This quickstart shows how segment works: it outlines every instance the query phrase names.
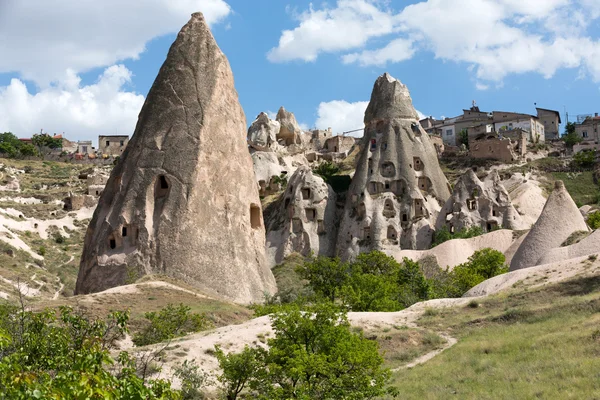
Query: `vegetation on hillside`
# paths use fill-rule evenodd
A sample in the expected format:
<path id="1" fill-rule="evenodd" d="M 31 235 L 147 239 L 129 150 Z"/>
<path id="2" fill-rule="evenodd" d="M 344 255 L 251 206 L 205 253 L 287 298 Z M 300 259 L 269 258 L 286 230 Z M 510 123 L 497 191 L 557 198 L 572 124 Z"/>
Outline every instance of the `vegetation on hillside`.
<path id="1" fill-rule="evenodd" d="M 16 158 L 28 156 L 33 156 L 37 154 L 36 148 L 31 144 L 25 143 L 19 140 L 15 135 L 10 132 L 0 133 L 0 153 L 10 158 Z"/>
<path id="2" fill-rule="evenodd" d="M 565 145 L 569 148 L 573 148 L 574 145 L 581 142 L 583 140 L 576 132 L 575 122 L 568 122 L 565 126 L 565 132 L 562 136 L 561 138 L 565 143 Z"/>
<path id="3" fill-rule="evenodd" d="M 242 352 L 225 354 L 219 347 L 216 353 L 222 372 L 218 379 L 223 384 L 225 399 L 235 400 L 243 393 L 252 398 L 277 399 L 332 399 L 336 398 L 357 399 L 373 398 L 387 394 L 395 397 L 398 393 L 398 389 L 386 388 L 391 372 L 383 367 L 383 357 L 379 354 L 377 342 L 367 339 L 360 333 L 352 332 L 347 317 L 346 312 L 330 303 L 320 303 L 303 309 L 294 305 L 270 316 L 275 335 L 267 341 L 268 348 L 247 346 Z"/>
<path id="4" fill-rule="evenodd" d="M 453 239 L 465 239 L 479 236 L 485 233 L 481 227 L 477 226 L 473 226 L 469 228 L 464 228 L 456 232 L 451 233 L 445 224 L 443 227 L 434 233 L 434 235 L 431 247 L 435 247 L 440 244 Z"/>
<path id="5" fill-rule="evenodd" d="M 458 266 L 451 270 L 435 267 L 435 271 L 428 271 L 427 277 L 419 263 L 406 258 L 401 263 L 379 251 L 359 254 L 355 261 L 343 262 L 339 259 L 320 256 L 310 258 L 296 267 L 297 282 L 305 282 L 298 290 L 302 290 L 303 295 L 276 296 L 268 299 L 266 304 L 253 306 L 257 315 L 266 315 L 277 311 L 291 303 L 295 306 L 307 306 L 325 301 L 342 305 L 352 311 L 397 311 L 408 307 L 417 302 L 441 297 L 459 297 L 474 286 L 493 276 L 508 272 L 503 254 L 493 249 L 483 249 L 474 253 L 467 262 Z M 305 290 L 306 285 L 311 291 Z"/>

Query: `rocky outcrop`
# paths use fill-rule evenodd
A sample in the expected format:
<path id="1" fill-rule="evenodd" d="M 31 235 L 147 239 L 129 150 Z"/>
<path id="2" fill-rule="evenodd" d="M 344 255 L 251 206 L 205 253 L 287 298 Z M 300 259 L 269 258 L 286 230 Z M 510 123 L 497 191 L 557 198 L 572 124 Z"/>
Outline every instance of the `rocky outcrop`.
<path id="1" fill-rule="evenodd" d="M 438 217 L 437 228 L 447 227 L 451 233 L 463 229 L 477 226 L 488 232 L 500 228 L 505 228 L 515 230 L 522 230 L 531 228 L 522 219 L 513 206 L 508 192 L 502 184 L 498 174 L 494 169 L 482 182 L 471 168 L 461 176 L 455 186 L 451 197 L 446 203 Z"/>
<path id="2" fill-rule="evenodd" d="M 261 112 L 256 119 L 251 125 L 248 130 L 247 139 L 249 146 L 254 149 L 260 151 L 271 151 L 275 147 L 279 147 L 277 143 L 277 136 L 280 132 L 281 126 L 279 122 L 271 120 L 266 113 Z"/>
<path id="3" fill-rule="evenodd" d="M 264 292 L 274 292 L 276 287 L 273 275 L 266 265 L 264 254 L 265 234 L 259 197 L 246 142 L 246 122 L 234 85 L 232 73 L 228 61 L 217 45 L 202 15 L 197 12 L 183 28 L 174 42 L 142 108 L 134 134 L 119 162 L 112 172 L 87 231 L 76 288 L 78 294 L 95 292 L 130 282 L 146 274 L 164 274 L 184 281 L 210 294 L 245 303 L 262 300 Z"/>
<path id="4" fill-rule="evenodd" d="M 265 196 L 281 191 L 283 181 L 288 179 L 300 166 L 308 166 L 308 162 L 302 154 L 290 155 L 278 155 L 273 152 L 260 152 L 256 151 L 251 153 L 256 180 L 259 186 L 259 192 L 261 196 Z"/>
<path id="5" fill-rule="evenodd" d="M 439 210 L 450 196 L 449 185 L 439 166 L 436 150 L 429 137 L 421 127 L 407 87 L 386 73 L 377 79 L 365 117 L 365 135 L 355 174 L 350 187 L 337 241 L 337 253 L 344 258 L 352 257 L 361 252 L 376 249 L 384 250 L 389 247 L 405 249 L 425 249 L 430 246 Z"/>
<path id="6" fill-rule="evenodd" d="M 312 253 L 316 255 L 333 256 L 335 252 L 336 236 L 336 193 L 327 185 L 322 178 L 314 174 L 310 168 L 304 166 L 298 168 L 287 184 L 286 190 L 277 201 L 270 206 L 265 213 L 265 222 L 267 229 L 267 257 L 272 265 L 281 263 L 285 257 L 295 252 L 308 256 Z"/>
<path id="7" fill-rule="evenodd" d="M 533 266 L 540 265 L 542 258 L 551 250 L 560 247 L 563 242 L 573 233 L 577 231 L 588 231 L 587 226 L 580 212 L 566 189 L 562 181 L 557 181 L 553 192 L 549 197 L 543 210 L 539 218 L 525 238 L 513 257 L 511 262 L 510 269 L 512 271 Z"/>

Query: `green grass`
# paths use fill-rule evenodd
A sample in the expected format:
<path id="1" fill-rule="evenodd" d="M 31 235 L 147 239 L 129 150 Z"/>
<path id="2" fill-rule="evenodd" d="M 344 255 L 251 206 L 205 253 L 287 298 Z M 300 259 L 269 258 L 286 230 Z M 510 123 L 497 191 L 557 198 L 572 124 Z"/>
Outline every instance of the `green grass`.
<path id="1" fill-rule="evenodd" d="M 532 398 L 555 399 L 587 399 L 600 398 L 600 276 L 578 279 L 534 290 L 508 293 L 479 301 L 479 307 L 467 306 L 444 310 L 422 317 L 418 323 L 428 329 L 447 332 L 459 340 L 457 344 L 426 363 L 409 370 L 403 370 L 394 374 L 394 383 L 400 390 L 402 399 L 527 399 Z"/>
<path id="2" fill-rule="evenodd" d="M 562 180 L 564 183 L 567 190 L 579 208 L 580 207 L 587 204 L 596 204 L 599 188 L 593 181 L 593 171 L 586 171 L 574 174 L 569 173 L 555 172 L 549 174 L 553 180 Z"/>

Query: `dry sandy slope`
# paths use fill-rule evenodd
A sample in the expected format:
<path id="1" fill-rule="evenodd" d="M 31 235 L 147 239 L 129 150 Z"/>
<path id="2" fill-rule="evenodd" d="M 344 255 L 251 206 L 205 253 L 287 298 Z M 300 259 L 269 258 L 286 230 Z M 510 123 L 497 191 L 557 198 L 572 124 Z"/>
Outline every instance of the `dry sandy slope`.
<path id="1" fill-rule="evenodd" d="M 468 258 L 476 251 L 485 248 L 491 248 L 499 251 L 503 253 L 509 249 L 513 242 L 513 231 L 509 230 L 499 230 L 469 239 L 454 239 L 443 243 L 429 250 L 400 250 L 396 248 L 385 249 L 385 252 L 400 261 L 405 257 L 409 258 L 416 261 L 428 256 L 435 256 L 440 267 L 444 268 L 448 267 L 452 269 L 455 266 L 468 261 Z"/>

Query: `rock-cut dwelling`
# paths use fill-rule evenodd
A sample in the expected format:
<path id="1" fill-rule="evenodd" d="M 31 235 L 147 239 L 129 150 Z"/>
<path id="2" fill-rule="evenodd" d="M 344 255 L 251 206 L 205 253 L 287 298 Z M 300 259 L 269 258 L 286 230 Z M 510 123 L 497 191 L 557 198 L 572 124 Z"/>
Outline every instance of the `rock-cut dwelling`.
<path id="1" fill-rule="evenodd" d="M 201 13 L 195 13 L 179 33 L 147 97 L 132 138 L 109 179 L 87 231 L 76 288 L 76 294 L 96 292 L 131 282 L 144 275 L 163 274 L 183 281 L 209 294 L 244 303 L 262 301 L 265 292 L 276 292 L 276 283 L 265 259 L 265 234 L 258 190 L 246 141 L 246 121 L 234 87 L 233 76 L 227 59 L 217 45 Z"/>
<path id="2" fill-rule="evenodd" d="M 312 253 L 316 255 L 333 256 L 335 252 L 336 237 L 337 233 L 336 224 L 336 195 L 332 188 L 320 177 L 313 173 L 309 167 L 300 166 L 289 180 L 284 191 L 277 201 L 271 204 L 265 211 L 265 223 L 267 230 L 267 258 L 271 265 L 281 263 L 290 253 L 299 253 L 307 256 Z"/>
<path id="3" fill-rule="evenodd" d="M 370 102 L 365 113 L 365 132 L 355 174 L 349 189 L 343 217 L 339 229 L 336 252 L 343 258 L 350 258 L 362 252 L 374 249 L 384 250 L 390 246 L 403 249 L 425 249 L 430 246 L 439 210 L 450 196 L 449 185 L 439 165 L 436 150 L 429 137 L 421 127 L 407 87 L 386 73 L 378 78 L 374 86 Z"/>

